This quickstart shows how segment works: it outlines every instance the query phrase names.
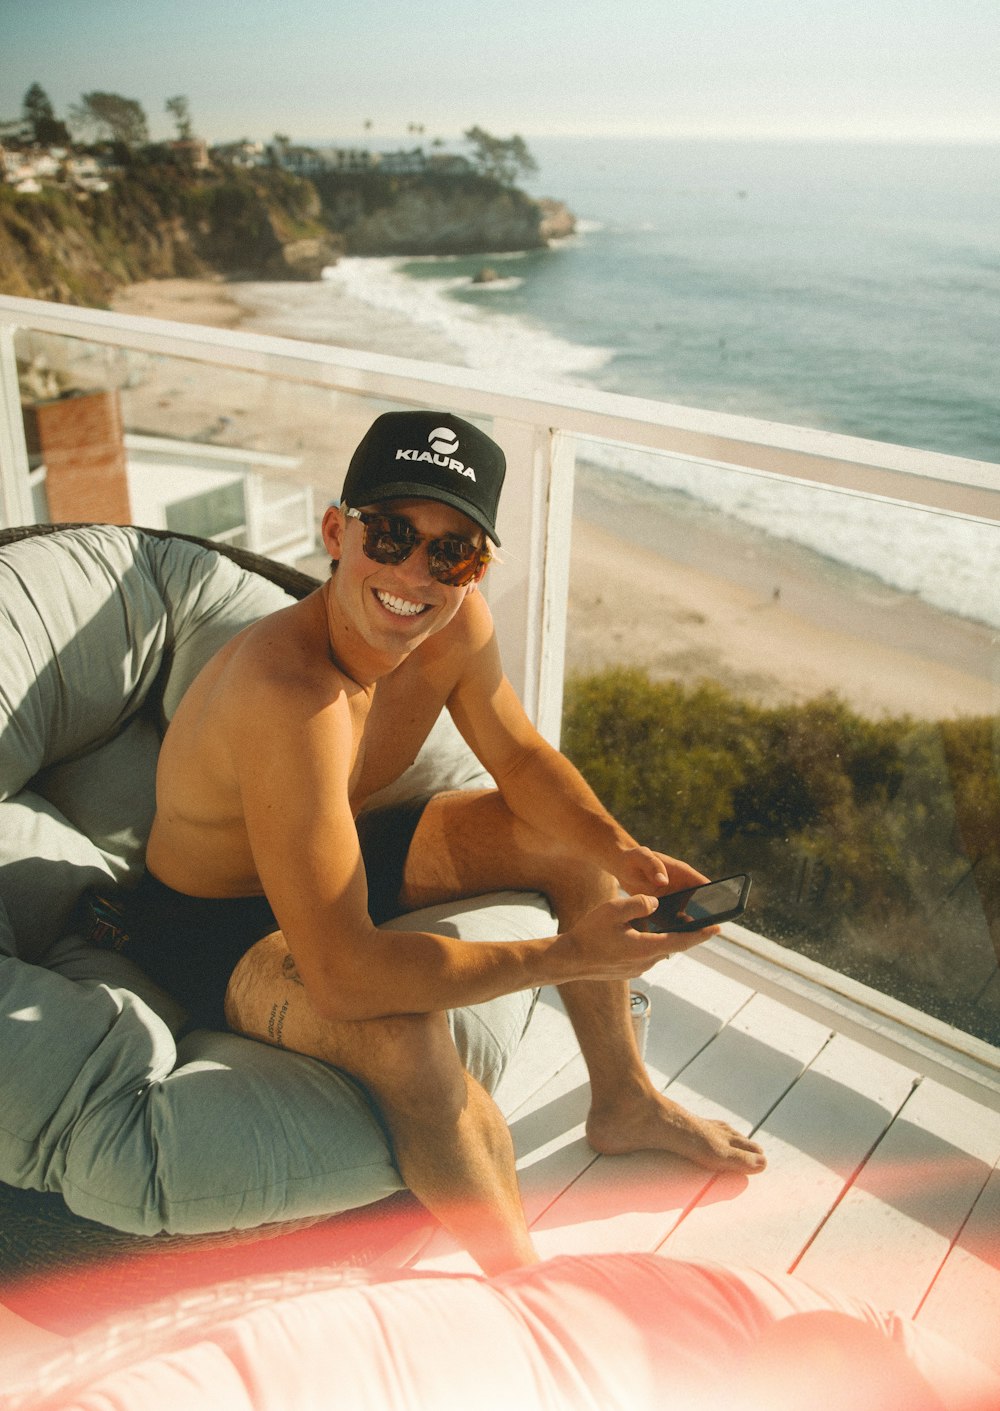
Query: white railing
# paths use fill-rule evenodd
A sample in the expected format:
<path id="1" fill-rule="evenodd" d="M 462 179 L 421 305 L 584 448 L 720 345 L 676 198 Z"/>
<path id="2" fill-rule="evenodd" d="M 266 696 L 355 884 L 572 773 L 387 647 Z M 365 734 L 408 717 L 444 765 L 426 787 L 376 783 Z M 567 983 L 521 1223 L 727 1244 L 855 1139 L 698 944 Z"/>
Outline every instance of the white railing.
<path id="1" fill-rule="evenodd" d="M 558 739 L 562 699 L 565 624 L 576 437 L 587 437 L 696 458 L 716 464 L 1000 522 L 1000 466 L 851 437 L 564 386 L 539 386 L 513 373 L 500 375 L 237 331 L 214 329 L 0 296 L 0 519 L 6 526 L 34 519 L 18 390 L 15 338 L 19 329 L 262 375 L 384 403 L 446 408 L 467 416 L 492 418 L 492 432 L 505 449 L 510 467 L 499 525 L 502 539 L 518 548 L 491 584 L 491 601 L 510 674 L 532 718 L 549 738 Z"/>
<path id="2" fill-rule="evenodd" d="M 533 720 L 548 738 L 559 741 L 576 439 L 585 438 L 692 458 L 711 464 L 1000 523 L 1000 466 L 829 433 L 562 386 L 539 386 L 512 374 L 499 375 L 248 333 L 125 316 L 0 296 L 0 528 L 35 520 L 19 394 L 15 342 L 18 331 L 75 339 L 109 348 L 180 359 L 345 394 L 372 402 L 373 417 L 386 403 L 443 408 L 475 418 L 489 418 L 510 463 L 498 528 L 509 551 L 500 573 L 490 575 L 490 599 L 510 676 Z M 945 1067 L 968 1060 L 994 1073 L 1000 1060 L 984 1044 L 886 1000 L 895 1022 L 943 1055 Z M 775 960 L 780 948 L 742 931 L 733 941 L 709 943 L 705 957 L 722 968 L 735 964 L 752 977 L 765 962 L 777 971 L 783 991 L 798 972 L 796 958 Z M 881 1025 L 879 1006 L 860 994 L 861 988 L 826 971 L 826 1004 L 857 1003 L 868 1028 Z M 754 953 L 750 961 L 739 960 L 741 947 Z"/>
<path id="3" fill-rule="evenodd" d="M 144 508 L 135 521 L 151 528 L 168 528 L 168 503 L 177 498 L 178 476 L 184 485 L 191 482 L 183 473 L 191 467 L 196 477 L 205 474 L 227 475 L 240 484 L 244 521 L 221 533 L 212 533 L 211 538 L 245 547 L 256 553 L 291 564 L 314 552 L 316 539 L 314 500 L 312 485 L 292 486 L 268 472 L 287 472 L 298 467 L 297 457 L 273 455 L 259 450 L 187 442 L 126 432 L 123 439 L 127 456 L 132 510 L 136 512 L 137 490 Z"/>

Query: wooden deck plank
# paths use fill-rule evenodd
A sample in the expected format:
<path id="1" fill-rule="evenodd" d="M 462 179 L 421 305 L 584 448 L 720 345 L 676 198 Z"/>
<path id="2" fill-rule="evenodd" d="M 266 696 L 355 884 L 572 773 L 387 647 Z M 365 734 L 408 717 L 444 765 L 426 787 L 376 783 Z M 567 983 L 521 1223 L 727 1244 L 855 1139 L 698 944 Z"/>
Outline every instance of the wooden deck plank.
<path id="1" fill-rule="evenodd" d="M 662 1074 L 671 1077 L 753 996 L 753 988 L 722 975 L 709 975 L 686 956 L 678 956 L 670 969 L 663 960 L 636 984 L 650 996 L 653 1005 L 647 1061 L 656 1082 Z M 527 1032 L 497 1094 L 498 1105 L 510 1117 L 526 1109 L 541 1089 L 579 1050 L 557 990 L 546 986 L 541 992 Z"/>
<path id="2" fill-rule="evenodd" d="M 712 1175 L 689 1162 L 664 1153 L 641 1153 L 593 1161 L 532 1227 L 540 1255 L 603 1250 L 652 1250 L 661 1243 L 686 1208 L 712 1183 Z M 829 1039 L 824 1027 L 759 995 L 752 999 L 667 1089 L 672 1098 L 702 1115 L 726 1120 L 743 1133 L 750 1133 L 784 1094 Z M 745 1179 L 736 1183 L 743 1189 L 748 1183 Z"/>
<path id="3" fill-rule="evenodd" d="M 917 1321 L 959 1344 L 1000 1372 L 1000 1169 L 995 1168 L 917 1315 Z"/>
<path id="4" fill-rule="evenodd" d="M 526 1033 L 511 1064 L 502 1079 L 495 1096 L 501 1111 L 508 1117 L 526 1107 L 546 1083 L 571 1061 L 578 1050 L 572 1027 L 555 990 L 547 988 L 541 992 Z"/>
<path id="5" fill-rule="evenodd" d="M 915 1072 L 840 1035 L 835 1035 L 755 1134 L 768 1156 L 768 1171 L 749 1182 L 736 1201 L 733 1176 L 717 1176 L 712 1188 L 671 1234 L 661 1251 L 671 1257 L 728 1260 L 780 1272 L 792 1267 L 909 1096 L 917 1077 Z"/>
<path id="6" fill-rule="evenodd" d="M 914 1314 L 938 1273 L 1000 1157 L 1000 1114 L 927 1078 L 914 1091 L 844 1199 L 837 1205 L 796 1267 L 798 1273 L 816 1283 L 834 1286 L 905 1314 Z"/>
<path id="7" fill-rule="evenodd" d="M 986 1181 L 1000 1154 L 1000 1115 L 928 1078 L 912 1090 L 916 1069 L 856 1036 L 832 1034 L 829 1027 L 685 957 L 651 975 L 652 1019 L 647 1057 L 650 1070 L 671 1096 L 705 1115 L 722 1117 L 763 1140 L 771 1170 L 748 1181 L 715 1178 L 669 1155 L 596 1158 L 583 1137 L 589 1090 L 584 1066 L 556 996 L 544 996 L 526 1042 L 524 1074 L 513 1068 L 504 1104 L 514 1134 L 527 1213 L 542 1257 L 572 1252 L 661 1248 L 668 1256 L 727 1260 L 775 1270 L 794 1267 L 803 1277 L 859 1294 L 878 1305 L 913 1313 L 938 1275 L 920 1315 L 925 1323 L 987 1360 L 1000 1316 L 1000 1263 L 995 1232 L 1000 1225 L 1000 1174 Z M 474 1270 L 469 1257 L 439 1232 L 415 1266 L 427 1270 Z"/>
<path id="8" fill-rule="evenodd" d="M 508 1117 L 518 1163 L 522 1197 L 529 1226 L 537 1222 L 547 1208 L 597 1159 L 584 1134 L 589 1102 L 589 1083 L 585 1065 L 555 992 L 545 992 L 519 1053 L 509 1077 L 531 1091 L 524 1103 Z M 709 973 L 678 956 L 669 971 L 670 989 L 664 987 L 666 961 L 649 973 L 644 987 L 651 996 L 652 1012 L 646 1058 L 651 1077 L 662 1088 L 697 1057 L 753 997 L 750 988 L 725 976 Z M 472 1262 L 442 1231 L 428 1244 L 415 1268 L 452 1271 L 472 1269 Z M 573 1056 L 568 1060 L 550 1045 L 553 1032 L 561 1033 Z M 548 1079 L 537 1086 L 533 1082 L 547 1062 L 551 1071 Z M 515 1070 L 522 1064 L 533 1075 L 526 1084 Z M 514 1086 L 504 1077 L 504 1111 Z"/>

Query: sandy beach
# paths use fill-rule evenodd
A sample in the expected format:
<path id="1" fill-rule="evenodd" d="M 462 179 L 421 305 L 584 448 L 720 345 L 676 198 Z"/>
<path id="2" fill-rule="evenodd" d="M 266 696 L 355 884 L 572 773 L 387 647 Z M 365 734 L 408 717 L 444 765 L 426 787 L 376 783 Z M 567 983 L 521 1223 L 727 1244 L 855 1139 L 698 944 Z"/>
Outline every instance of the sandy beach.
<path id="1" fill-rule="evenodd" d="M 567 670 L 588 671 L 619 663 L 644 667 L 659 679 L 714 679 L 764 705 L 797 702 L 833 691 L 864 714 L 936 718 L 997 713 L 1000 708 L 1000 632 L 938 610 L 867 575 L 843 568 L 809 550 L 773 538 L 684 497 L 667 495 L 580 465 L 577 482 L 567 638 Z M 245 377 L 168 366 L 150 367 L 122 396 L 128 427 L 157 434 L 206 436 L 220 444 L 247 445 L 301 457 L 296 476 L 311 480 L 321 495 L 336 496 L 349 453 L 373 413 L 370 405 L 303 388 L 250 385 Z M 253 307 L 253 288 L 216 280 L 166 280 L 135 285 L 117 295 L 113 307 L 119 312 L 256 331 L 280 332 Z M 350 328 L 352 312 L 359 335 L 349 345 L 371 349 L 375 340 L 367 308 L 345 304 L 343 325 Z"/>
<path id="2" fill-rule="evenodd" d="M 235 327 L 246 318 L 246 309 L 232 296 L 229 283 L 220 275 L 201 279 L 173 279 L 144 281 L 119 289 L 112 301 L 112 308 L 117 312 L 137 316 L 163 318 L 215 327 Z"/>

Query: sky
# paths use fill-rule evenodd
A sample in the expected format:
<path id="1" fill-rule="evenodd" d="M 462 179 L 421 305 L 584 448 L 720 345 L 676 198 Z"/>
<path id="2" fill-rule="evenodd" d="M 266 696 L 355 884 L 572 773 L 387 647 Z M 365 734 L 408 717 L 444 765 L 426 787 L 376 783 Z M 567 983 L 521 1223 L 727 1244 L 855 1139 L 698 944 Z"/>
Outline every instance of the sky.
<path id="1" fill-rule="evenodd" d="M 1000 0 L 514 0 L 506 7 L 475 0 L 0 0 L 0 119 L 18 117 L 28 85 L 39 81 L 62 118 L 85 91 L 110 91 L 141 102 L 155 141 L 176 135 L 165 101 L 178 94 L 187 97 L 194 130 L 212 142 L 286 134 L 298 142 L 335 140 L 380 146 L 438 138 L 450 145 L 475 123 L 498 136 L 591 135 L 1000 142 Z M 411 122 L 424 126 L 422 139 L 407 134 Z"/>

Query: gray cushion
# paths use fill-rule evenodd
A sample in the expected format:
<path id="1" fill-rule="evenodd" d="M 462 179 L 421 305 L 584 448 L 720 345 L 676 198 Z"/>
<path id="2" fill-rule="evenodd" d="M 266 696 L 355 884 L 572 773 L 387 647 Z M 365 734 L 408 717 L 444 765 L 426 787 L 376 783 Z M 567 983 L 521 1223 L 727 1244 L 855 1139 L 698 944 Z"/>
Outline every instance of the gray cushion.
<path id="1" fill-rule="evenodd" d="M 29 540 L 0 550 L 0 1181 L 61 1193 L 75 1212 L 129 1232 L 203 1232 L 245 1227 L 349 1209 L 399 1189 L 401 1183 L 379 1123 L 355 1082 L 325 1064 L 227 1034 L 196 1031 L 177 1043 L 181 1011 L 127 960 L 86 945 L 70 927 L 74 908 L 84 888 L 129 880 L 140 866 L 152 813 L 156 756 L 164 724 L 201 665 L 236 631 L 289 600 L 277 587 L 212 552 L 181 541 L 159 541 L 128 528 L 92 527 Z M 511 893 L 433 909 L 396 923 L 475 939 L 520 939 L 549 934 L 553 921 L 541 898 Z M 456 1041 L 469 1069 L 491 1091 L 499 1082 L 530 1016 L 534 995 L 528 990 L 450 1016 Z M 490 782 L 445 715 L 409 771 L 373 803 Z"/>
<path id="2" fill-rule="evenodd" d="M 185 540 L 157 540 L 130 529 L 94 526 L 17 542 L 0 551 L 0 799 L 16 793 L 42 769 L 77 756 L 110 740 L 145 702 L 155 682 L 162 697 L 161 710 L 168 720 L 196 671 L 236 630 L 290 600 L 278 587 Z"/>
<path id="3" fill-rule="evenodd" d="M 7 905 L 15 952 L 32 963 L 40 961 L 50 946 L 65 931 L 82 892 L 89 887 L 109 886 L 113 876 L 98 847 L 86 836 L 75 829 L 56 808 L 31 790 L 27 789 L 0 804 L 0 894 Z"/>
<path id="4" fill-rule="evenodd" d="M 0 1047 L 5 1059 L 0 1084 L 0 1181 L 61 1193 L 75 1213 L 136 1233 L 218 1231 L 329 1213 L 367 1203 L 402 1188 L 382 1129 L 356 1083 L 328 1065 L 229 1034 L 195 1031 L 175 1044 L 170 1002 L 124 958 L 95 949 L 70 936 L 51 951 L 51 969 L 0 954 Z M 490 1091 L 497 1087 L 532 1014 L 533 993 L 525 991 L 451 1014 L 452 1031 L 467 1067 Z M 414 913 L 405 923 L 475 940 L 496 936 L 518 939 L 546 933 L 552 921 L 539 900 L 513 893 Z M 0 947 L 6 929 L 0 912 Z"/>
<path id="5" fill-rule="evenodd" d="M 20 954 L 34 961 L 59 937 L 83 888 L 96 882 L 127 881 L 140 866 L 152 816 L 155 767 L 162 731 L 188 684 L 218 647 L 250 622 L 291 601 L 280 588 L 217 554 L 182 540 L 158 540 L 128 528 L 92 526 L 17 542 L 0 551 L 0 891 L 7 898 Z"/>

